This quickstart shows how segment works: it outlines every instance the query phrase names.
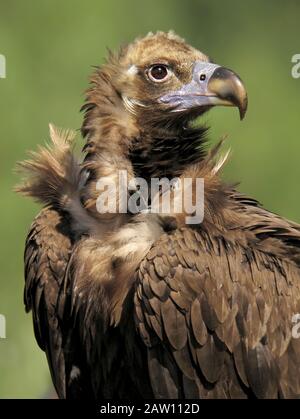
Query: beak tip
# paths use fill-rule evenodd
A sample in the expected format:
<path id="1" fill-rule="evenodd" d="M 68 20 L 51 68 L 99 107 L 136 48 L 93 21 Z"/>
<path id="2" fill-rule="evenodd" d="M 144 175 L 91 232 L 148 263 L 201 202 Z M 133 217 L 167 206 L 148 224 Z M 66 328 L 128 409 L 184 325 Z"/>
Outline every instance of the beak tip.
<path id="1" fill-rule="evenodd" d="M 235 106 L 237 106 L 239 110 L 240 120 L 243 120 L 247 111 L 248 105 L 248 97 L 246 92 L 244 88 L 242 94 L 239 95 L 239 99 L 235 101 Z"/>
<path id="2" fill-rule="evenodd" d="M 245 116 L 247 111 L 248 103 L 247 96 L 243 103 L 239 108 L 240 118 L 240 120 L 243 120 Z"/>
<path id="3" fill-rule="evenodd" d="M 227 105 L 231 106 L 235 106 L 239 109 L 240 119 L 243 120 L 245 116 L 247 109 L 248 102 L 247 93 L 243 83 L 239 76 L 231 70 L 224 67 L 218 67 L 212 75 L 208 85 L 211 92 L 213 92 L 219 98 L 226 101 Z"/>

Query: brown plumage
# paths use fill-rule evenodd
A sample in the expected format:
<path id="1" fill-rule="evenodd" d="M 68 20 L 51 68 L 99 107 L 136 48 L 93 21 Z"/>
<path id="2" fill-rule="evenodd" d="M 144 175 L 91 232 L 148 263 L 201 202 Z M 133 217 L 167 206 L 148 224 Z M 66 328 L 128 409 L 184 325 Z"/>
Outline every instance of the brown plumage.
<path id="1" fill-rule="evenodd" d="M 205 127 L 195 128 L 194 119 L 215 105 L 237 105 L 243 118 L 248 99 L 240 79 L 233 72 L 209 63 L 208 57 L 188 45 L 173 33 L 157 33 L 138 40 L 109 58 L 107 63 L 94 72 L 87 95 L 82 133 L 86 140 L 83 162 L 74 157 L 72 150 L 73 134 L 59 131 L 51 126 L 52 146 L 42 149 L 21 165 L 28 176 L 18 190 L 46 205 L 33 222 L 26 242 L 25 257 L 25 302 L 27 311 L 32 310 L 36 337 L 39 345 L 46 353 L 54 384 L 60 397 L 65 398 L 271 398 L 300 396 L 300 340 L 292 337 L 293 315 L 300 312 L 300 226 L 262 209 L 258 202 L 241 194 L 220 180 L 219 173 L 224 161 L 218 158 L 218 147 L 209 153 L 205 149 Z M 194 191 L 196 178 L 204 178 L 205 186 L 203 223 L 186 225 L 186 213 L 99 214 L 96 207 L 98 179 L 105 176 L 115 181 L 119 169 L 127 170 L 129 180 L 138 175 L 149 181 L 151 177 L 192 178 Z"/>

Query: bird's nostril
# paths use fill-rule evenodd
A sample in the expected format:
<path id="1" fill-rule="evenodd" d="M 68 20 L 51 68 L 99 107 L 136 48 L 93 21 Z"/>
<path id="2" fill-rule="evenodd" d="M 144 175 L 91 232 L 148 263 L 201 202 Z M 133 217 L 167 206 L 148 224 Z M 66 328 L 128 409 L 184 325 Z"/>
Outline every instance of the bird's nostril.
<path id="1" fill-rule="evenodd" d="M 205 74 L 201 74 L 200 77 L 200 81 L 204 81 L 206 79 L 206 75 Z"/>

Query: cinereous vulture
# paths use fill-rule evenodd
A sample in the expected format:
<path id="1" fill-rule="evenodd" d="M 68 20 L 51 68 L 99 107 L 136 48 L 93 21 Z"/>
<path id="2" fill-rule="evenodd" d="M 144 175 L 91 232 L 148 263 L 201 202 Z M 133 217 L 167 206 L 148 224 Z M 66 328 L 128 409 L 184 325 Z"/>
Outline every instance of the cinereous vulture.
<path id="1" fill-rule="evenodd" d="M 39 346 L 46 353 L 54 385 L 60 398 L 284 398 L 300 396 L 300 341 L 293 333 L 294 320 L 300 310 L 300 226 L 266 210 L 255 200 L 244 195 L 221 180 L 220 171 L 227 157 L 220 157 L 219 146 L 208 151 L 205 138 L 207 129 L 194 121 L 212 107 L 221 105 L 237 107 L 242 119 L 247 109 L 247 94 L 241 79 L 232 71 L 211 62 L 209 58 L 173 33 L 158 32 L 136 40 L 117 54 L 110 54 L 106 63 L 94 71 L 86 97 L 82 134 L 86 141 L 82 160 L 73 153 L 74 132 L 59 130 L 50 124 L 51 144 L 32 154 L 31 159 L 20 164 L 26 176 L 18 191 L 43 203 L 43 208 L 32 223 L 25 246 L 25 302 L 27 311 L 32 311 L 35 334 Z M 119 171 L 126 172 L 129 180 L 143 178 L 149 185 L 152 178 L 192 179 L 191 193 L 196 192 L 196 179 L 204 179 L 203 207 L 204 214 L 202 222 L 188 223 L 187 210 L 153 213 L 150 194 L 145 211 L 101 212 L 97 205 L 99 194 L 98 180 L 103 178 L 117 182 Z M 167 191 L 174 204 L 178 183 Z M 128 198 L 139 191 L 128 190 Z"/>

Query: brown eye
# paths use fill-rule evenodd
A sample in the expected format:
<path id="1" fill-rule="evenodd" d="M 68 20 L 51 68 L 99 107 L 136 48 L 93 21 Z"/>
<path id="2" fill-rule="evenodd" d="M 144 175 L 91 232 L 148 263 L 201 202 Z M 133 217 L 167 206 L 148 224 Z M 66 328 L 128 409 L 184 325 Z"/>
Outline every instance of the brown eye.
<path id="1" fill-rule="evenodd" d="M 150 79 L 153 81 L 157 82 L 161 82 L 165 80 L 168 77 L 169 73 L 168 67 L 164 65 L 158 64 L 151 67 L 148 74 Z"/>

